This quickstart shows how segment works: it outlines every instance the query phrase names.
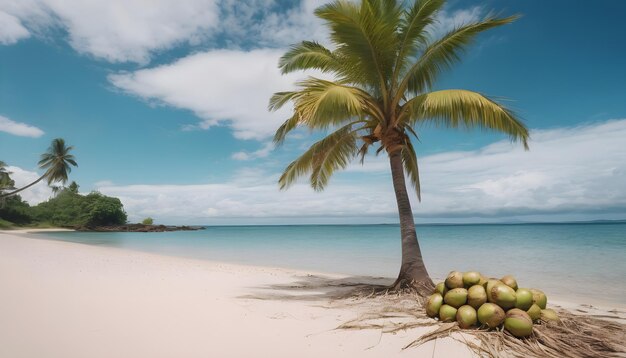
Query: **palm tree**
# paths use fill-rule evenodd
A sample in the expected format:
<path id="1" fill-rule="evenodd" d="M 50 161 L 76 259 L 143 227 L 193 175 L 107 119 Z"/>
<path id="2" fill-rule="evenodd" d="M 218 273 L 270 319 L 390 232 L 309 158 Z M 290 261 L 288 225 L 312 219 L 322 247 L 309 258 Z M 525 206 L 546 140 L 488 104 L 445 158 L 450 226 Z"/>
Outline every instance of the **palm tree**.
<path id="1" fill-rule="evenodd" d="M 296 83 L 298 90 L 275 93 L 270 100 L 269 110 L 277 110 L 289 102 L 293 102 L 293 115 L 276 130 L 274 141 L 278 146 L 290 131 L 299 126 L 307 127 L 311 130 L 332 130 L 327 136 L 314 144 L 287 167 L 279 180 L 280 189 L 286 189 L 301 176 L 309 175 L 310 183 L 315 190 L 323 190 L 334 172 L 344 168 L 357 156 L 363 162 L 370 148 L 377 146 L 376 153 L 386 152 L 389 159 L 401 228 L 402 263 L 394 288 L 410 287 L 422 294 L 429 293 L 433 285 L 422 258 L 405 181 L 406 174 L 421 201 L 418 162 L 411 136 L 417 137 L 417 126 L 428 123 L 454 128 L 483 128 L 508 134 L 512 141 L 521 141 L 527 150 L 528 129 L 512 112 L 497 102 L 479 93 L 458 89 L 431 91 L 432 87 L 440 73 L 458 61 L 463 50 L 483 31 L 512 22 L 516 17 L 497 18 L 492 16 L 460 26 L 437 39 L 431 40 L 428 28 L 436 22 L 436 14 L 444 6 L 445 0 L 420 0 L 409 6 L 395 0 L 363 0 L 359 3 L 337 0 L 316 9 L 315 14 L 326 22 L 335 49 L 331 50 L 316 42 L 306 41 L 291 47 L 280 60 L 279 65 L 283 74 L 304 70 L 316 70 L 332 76 L 334 81 L 311 77 Z"/>
<path id="2" fill-rule="evenodd" d="M 40 169 L 44 169 L 45 171 L 43 175 L 33 182 L 21 188 L 4 194 L 0 194 L 0 198 L 7 197 L 18 193 L 36 184 L 45 178 L 48 185 L 50 185 L 57 182 L 66 183 L 68 179 L 68 175 L 71 171 L 71 166 L 77 166 L 74 156 L 70 152 L 73 148 L 73 146 L 66 146 L 64 139 L 58 138 L 53 140 L 50 146 L 46 152 L 42 154 L 38 163 Z"/>

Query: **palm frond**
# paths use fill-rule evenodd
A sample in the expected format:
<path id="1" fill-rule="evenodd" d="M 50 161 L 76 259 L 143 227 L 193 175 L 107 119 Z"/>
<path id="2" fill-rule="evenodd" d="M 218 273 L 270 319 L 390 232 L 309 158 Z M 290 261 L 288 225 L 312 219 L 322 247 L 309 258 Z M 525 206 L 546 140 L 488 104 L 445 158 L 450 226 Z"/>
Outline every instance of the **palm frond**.
<path id="1" fill-rule="evenodd" d="M 314 156 L 312 170 L 310 178 L 310 183 L 314 190 L 321 191 L 324 189 L 333 173 L 337 170 L 345 168 L 355 156 L 358 150 L 356 143 L 356 133 L 352 131 L 346 133 L 336 140 L 334 144 L 330 143 L 326 150 L 322 149 Z"/>
<path id="2" fill-rule="evenodd" d="M 528 149 L 529 132 L 522 122 L 516 117 L 514 113 L 502 105 L 479 93 L 465 90 L 444 90 L 427 93 L 416 97 L 403 105 L 403 110 L 399 121 L 411 125 L 421 122 L 430 122 L 447 127 L 456 128 L 483 128 L 501 132 L 507 134 L 514 141 L 521 141 L 526 149 Z"/>
<path id="3" fill-rule="evenodd" d="M 406 174 L 408 177 L 416 192 L 418 200 L 421 201 L 421 190 L 419 172 L 417 157 L 413 146 L 410 140 L 406 140 L 406 142 L 401 151 L 401 154 Z"/>
<path id="4" fill-rule="evenodd" d="M 286 92 L 280 92 L 274 93 L 270 99 L 268 107 L 268 111 L 275 111 L 281 108 L 288 102 L 292 100 L 301 93 L 298 91 L 290 91 Z"/>
<path id="5" fill-rule="evenodd" d="M 328 81 L 312 77 L 300 82 L 297 84 L 300 88 L 297 94 L 291 97 L 294 102 L 294 111 L 300 118 L 298 122 L 312 129 L 326 129 L 331 126 L 340 125 L 355 118 L 363 118 L 365 114 L 376 115 L 377 106 L 373 103 L 373 99 L 363 90 L 337 82 Z"/>
<path id="6" fill-rule="evenodd" d="M 353 122 L 340 128 L 314 144 L 298 158 L 288 165 L 279 180 L 280 189 L 286 189 L 294 183 L 300 177 L 311 173 L 311 185 L 317 190 L 322 190 L 329 178 L 335 170 L 346 166 L 350 159 L 356 152 L 356 144 L 355 137 L 358 130 L 353 127 Z"/>
<path id="7" fill-rule="evenodd" d="M 331 31 L 331 40 L 337 47 L 336 53 L 341 55 L 343 59 L 351 65 L 351 71 L 346 72 L 346 80 L 355 83 L 365 83 L 379 94 L 386 96 L 388 81 L 391 76 L 398 40 L 396 34 L 400 19 L 400 7 L 367 0 L 361 2 L 361 5 L 346 1 L 335 1 L 320 7 L 314 12 L 317 16 L 326 21 Z"/>
<path id="8" fill-rule="evenodd" d="M 328 49 L 319 43 L 311 41 L 304 41 L 299 44 L 294 45 L 279 59 L 279 67 L 284 74 L 300 70 L 316 69 L 325 72 L 341 72 L 341 64 L 336 56 Z"/>
<path id="9" fill-rule="evenodd" d="M 394 72 L 394 80 L 403 68 L 410 55 L 415 53 L 418 49 L 418 46 L 426 43 L 428 34 L 425 30 L 427 26 L 432 25 L 435 21 L 435 16 L 443 6 L 446 0 L 417 0 L 410 8 L 405 11 L 399 31 L 400 42 Z"/>
<path id="10" fill-rule="evenodd" d="M 296 128 L 299 122 L 299 115 L 296 113 L 291 117 L 287 120 L 277 129 L 273 138 L 273 143 L 277 146 L 282 145 L 287 135 L 291 131 Z"/>
<path id="11" fill-rule="evenodd" d="M 481 21 L 461 26 L 451 31 L 444 36 L 427 47 L 416 62 L 408 69 L 399 87 L 398 94 L 394 101 L 396 105 L 402 99 L 398 96 L 404 95 L 406 91 L 415 94 L 419 94 L 431 88 L 439 73 L 449 68 L 460 59 L 460 55 L 469 44 L 471 44 L 478 34 L 495 27 L 511 23 L 516 20 L 519 16 L 512 16 L 504 18 L 489 17 Z"/>

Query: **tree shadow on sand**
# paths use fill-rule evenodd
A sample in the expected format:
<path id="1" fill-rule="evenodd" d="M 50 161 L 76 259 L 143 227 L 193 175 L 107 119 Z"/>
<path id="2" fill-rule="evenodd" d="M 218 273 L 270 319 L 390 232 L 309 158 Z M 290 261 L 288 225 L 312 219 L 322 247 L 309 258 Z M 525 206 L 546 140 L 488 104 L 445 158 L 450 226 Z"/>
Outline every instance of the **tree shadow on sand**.
<path id="1" fill-rule="evenodd" d="M 324 301 L 329 302 L 358 299 L 377 295 L 385 292 L 394 281 L 390 278 L 361 276 L 337 277 L 331 277 L 320 275 L 315 275 L 308 274 L 304 275 L 296 275 L 294 281 L 289 283 L 265 285 L 251 288 L 256 292 L 238 297 L 248 299 L 271 300 L 298 301 Z"/>

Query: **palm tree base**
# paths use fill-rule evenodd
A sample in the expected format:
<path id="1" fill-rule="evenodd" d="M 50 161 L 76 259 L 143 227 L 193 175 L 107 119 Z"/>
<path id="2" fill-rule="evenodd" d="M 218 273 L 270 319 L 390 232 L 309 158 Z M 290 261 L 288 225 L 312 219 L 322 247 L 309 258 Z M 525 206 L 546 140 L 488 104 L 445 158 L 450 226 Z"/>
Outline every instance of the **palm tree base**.
<path id="1" fill-rule="evenodd" d="M 419 295 L 423 297 L 429 296 L 433 291 L 435 287 L 434 283 L 429 277 L 421 278 L 412 278 L 407 275 L 400 275 L 393 284 L 389 287 L 388 291 L 407 291 L 407 290 L 416 292 Z"/>

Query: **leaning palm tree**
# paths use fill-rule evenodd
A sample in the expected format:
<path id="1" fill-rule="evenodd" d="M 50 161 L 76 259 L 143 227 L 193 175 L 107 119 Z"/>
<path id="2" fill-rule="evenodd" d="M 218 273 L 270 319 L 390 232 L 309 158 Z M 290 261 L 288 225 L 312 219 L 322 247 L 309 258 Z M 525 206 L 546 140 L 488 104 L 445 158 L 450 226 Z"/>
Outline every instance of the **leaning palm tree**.
<path id="1" fill-rule="evenodd" d="M 418 125 L 429 123 L 455 128 L 484 128 L 505 133 L 514 141 L 521 141 L 527 149 L 528 130 L 512 112 L 497 102 L 479 93 L 458 89 L 430 91 L 440 73 L 458 61 L 463 50 L 483 31 L 512 22 L 516 17 L 497 18 L 492 16 L 460 26 L 433 41 L 428 30 L 436 21 L 436 16 L 445 0 L 420 0 L 409 6 L 397 0 L 363 0 L 359 3 L 338 0 L 316 9 L 315 14 L 326 22 L 334 49 L 329 49 L 316 42 L 305 41 L 292 47 L 280 60 L 279 65 L 283 74 L 304 70 L 321 71 L 334 80 L 311 77 L 296 83 L 298 90 L 275 93 L 270 100 L 269 110 L 277 110 L 289 102 L 293 102 L 293 115 L 278 128 L 273 141 L 278 145 L 283 142 L 289 132 L 300 126 L 315 130 L 331 130 L 327 136 L 314 144 L 287 167 L 279 180 L 280 189 L 289 188 L 300 176 L 309 175 L 310 183 L 315 190 L 323 190 L 334 172 L 344 168 L 357 156 L 362 163 L 370 149 L 376 147 L 376 153 L 385 152 L 389 158 L 401 229 L 402 263 L 394 288 L 411 287 L 424 295 L 433 285 L 423 261 L 417 238 L 411 206 L 405 180 L 406 174 L 421 201 L 418 162 L 411 135 L 417 138 Z"/>
<path id="2" fill-rule="evenodd" d="M 73 146 L 66 146 L 65 141 L 61 137 L 53 140 L 50 146 L 46 152 L 42 154 L 38 163 L 39 168 L 45 170 L 43 175 L 33 182 L 21 188 L 4 194 L 0 194 L 0 198 L 7 197 L 18 193 L 36 184 L 44 179 L 46 179 L 48 185 L 58 182 L 62 183 L 66 183 L 68 179 L 68 175 L 71 171 L 71 166 L 77 166 L 74 156 L 70 152 L 73 148 Z"/>

